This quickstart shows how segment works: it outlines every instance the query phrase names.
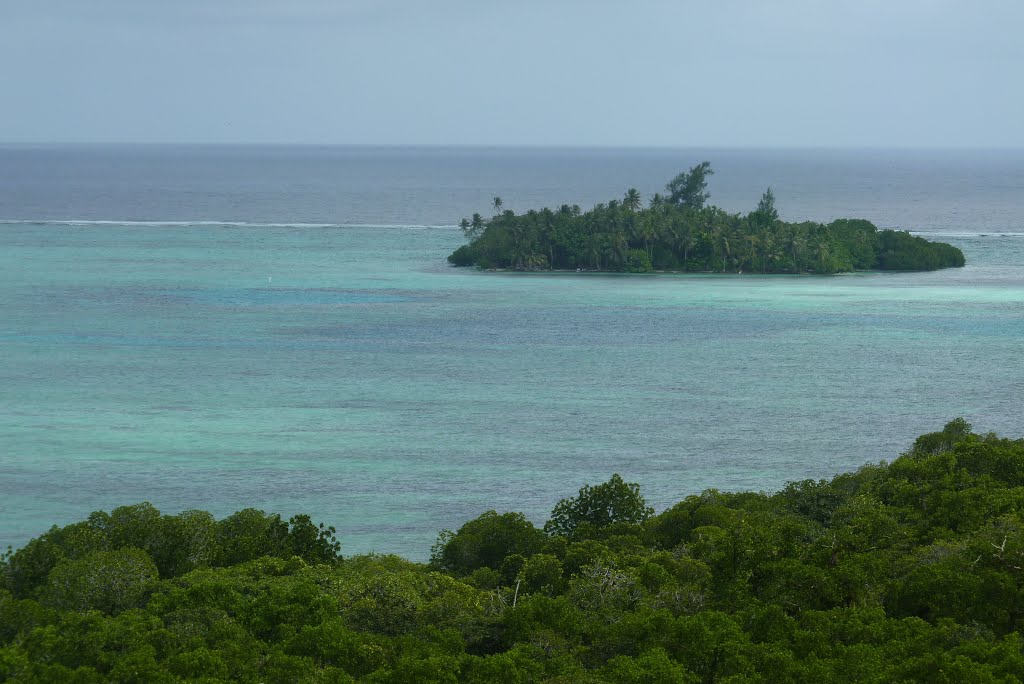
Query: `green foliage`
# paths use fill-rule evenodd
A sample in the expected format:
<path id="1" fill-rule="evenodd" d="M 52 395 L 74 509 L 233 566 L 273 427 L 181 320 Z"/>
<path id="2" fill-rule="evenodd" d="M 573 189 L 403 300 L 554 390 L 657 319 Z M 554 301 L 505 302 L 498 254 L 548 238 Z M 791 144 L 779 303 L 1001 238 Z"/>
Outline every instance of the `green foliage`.
<path id="1" fill-rule="evenodd" d="M 59 528 L 55 527 L 12 554 L 0 567 L 3 577 L 0 587 L 7 586 L 15 596 L 23 598 L 38 595 L 51 572 L 63 560 L 81 560 L 97 552 L 136 549 L 143 551 L 155 565 L 161 578 L 177 577 L 198 568 L 231 566 L 267 555 L 283 558 L 296 556 L 313 563 L 331 563 L 339 558 L 340 544 L 335 537 L 335 528 L 314 524 L 308 516 L 298 515 L 285 522 L 277 515 L 268 515 L 254 509 L 243 510 L 218 522 L 208 512 L 187 510 L 177 515 L 163 515 L 148 502 L 114 509 L 111 513 L 95 512 L 85 521 Z"/>
<path id="2" fill-rule="evenodd" d="M 299 515 L 286 522 L 251 508 L 219 521 L 200 511 L 165 517 L 147 504 L 125 507 L 47 532 L 0 563 L 0 680 L 80 682 L 571 682 L 922 681 L 1021 682 L 1024 673 L 1024 441 L 975 434 L 964 419 L 955 419 L 889 464 L 874 465 L 824 481 L 794 482 L 775 494 L 705 491 L 653 516 L 636 487 L 617 476 L 558 503 L 544 533 L 519 514 L 488 512 L 440 538 L 429 566 L 386 555 L 339 559 L 332 532 Z"/>
<path id="3" fill-rule="evenodd" d="M 959 267 L 965 264 L 964 256 L 960 250 L 945 243 L 934 243 L 904 231 L 884 230 L 879 232 L 879 246 L 877 256 L 877 268 L 884 270 L 932 270 L 948 267 Z"/>
<path id="4" fill-rule="evenodd" d="M 545 539 L 544 534 L 520 513 L 499 514 L 494 511 L 489 511 L 463 525 L 456 533 L 448 531 L 442 532 L 432 551 L 431 566 L 458 575 L 464 575 L 481 568 L 500 570 L 508 557 L 513 555 L 528 556 L 540 551 Z"/>
<path id="5" fill-rule="evenodd" d="M 647 252 L 641 249 L 630 249 L 627 255 L 627 259 L 626 270 L 632 273 L 644 273 L 651 272 L 653 269 L 650 258 Z"/>
<path id="6" fill-rule="evenodd" d="M 714 206 L 707 206 L 707 180 L 713 172 L 708 161 L 674 177 L 667 187 L 668 197 L 656 194 L 644 210 L 638 190 L 630 188 L 623 197 L 582 212 L 578 206 L 563 205 L 558 209 L 531 210 L 519 215 L 507 209 L 486 220 L 479 214 L 459 223 L 469 242 L 455 250 L 447 259 L 455 266 L 531 271 L 548 269 L 647 272 L 654 270 L 709 272 L 814 273 L 824 274 L 867 269 L 898 270 L 928 270 L 965 265 L 962 251 L 948 244 L 931 242 L 903 231 L 878 230 L 870 221 L 842 218 L 827 225 L 812 222 L 788 223 L 780 220 L 772 188 L 766 189 L 755 210 L 746 215 L 730 214 Z"/>
<path id="7" fill-rule="evenodd" d="M 636 657 L 626 656 L 618 656 L 610 660 L 602 673 L 606 681 L 616 684 L 699 684 L 700 678 L 675 661 L 661 648 L 655 648 Z"/>
<path id="8" fill-rule="evenodd" d="M 462 267 L 471 266 L 477 263 L 479 259 L 477 252 L 472 246 L 467 244 L 460 247 L 448 257 L 448 261 L 453 265 Z"/>
<path id="9" fill-rule="evenodd" d="M 953 449 L 957 444 L 970 439 L 972 426 L 961 417 L 947 423 L 941 432 L 928 433 L 919 437 L 915 440 L 913 449 L 915 453 L 932 455 L 947 452 Z"/>
<path id="10" fill-rule="evenodd" d="M 755 211 L 751 212 L 748 216 L 748 222 L 752 229 L 760 231 L 771 228 L 779 219 L 779 215 L 775 205 L 775 196 L 773 191 L 769 186 L 763 194 Z"/>
<path id="11" fill-rule="evenodd" d="M 620 475 L 614 474 L 608 482 L 596 486 L 584 485 L 576 496 L 559 502 L 552 511 L 551 518 L 544 526 L 544 530 L 549 534 L 569 537 L 584 536 L 592 531 L 619 523 L 630 525 L 640 525 L 653 514 L 653 509 L 647 506 L 639 490 L 639 484 L 624 482 Z"/>
<path id="12" fill-rule="evenodd" d="M 666 189 L 669 193 L 668 202 L 677 207 L 683 207 L 701 210 L 709 197 L 706 191 L 707 178 L 714 174 L 709 161 L 705 161 L 693 167 L 688 172 L 680 173 L 667 184 Z"/>
<path id="13" fill-rule="evenodd" d="M 58 610 L 71 611 L 97 610 L 107 613 L 115 613 L 143 605 L 156 586 L 158 571 L 152 559 L 142 550 L 135 548 L 123 548 L 115 551 L 98 551 L 78 560 L 66 558 L 59 561 L 50 573 L 42 593 L 44 602 Z"/>
<path id="14" fill-rule="evenodd" d="M 556 595 L 562 593 L 565 585 L 563 566 L 559 558 L 553 555 L 541 553 L 532 556 L 524 561 L 520 569 L 517 579 L 522 581 L 523 591 L 548 595 Z"/>

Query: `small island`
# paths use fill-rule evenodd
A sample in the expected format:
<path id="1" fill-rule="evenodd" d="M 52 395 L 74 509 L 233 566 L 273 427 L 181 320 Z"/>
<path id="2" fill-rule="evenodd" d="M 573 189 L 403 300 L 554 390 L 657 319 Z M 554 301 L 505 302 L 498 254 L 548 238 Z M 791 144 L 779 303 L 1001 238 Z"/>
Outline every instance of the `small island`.
<path id="1" fill-rule="evenodd" d="M 864 270 L 924 271 L 965 265 L 963 252 L 950 244 L 930 241 L 904 231 L 880 230 L 867 219 L 840 219 L 827 224 L 812 222 L 791 223 L 780 220 L 771 187 L 764 192 L 756 209 L 747 214 L 732 214 L 708 204 L 707 180 L 714 172 L 707 160 L 672 179 L 666 186 L 667 195 L 655 194 L 645 209 L 637 189 L 629 189 L 621 200 L 612 200 L 584 213 L 577 204 L 531 211 L 518 215 L 509 209 L 501 213 L 502 198 L 494 197 L 495 216 L 487 221 L 478 213 L 459 224 L 469 241 L 447 257 L 452 265 L 520 271 L 569 270 L 636 273 L 667 272 L 794 274 L 828 274 Z"/>

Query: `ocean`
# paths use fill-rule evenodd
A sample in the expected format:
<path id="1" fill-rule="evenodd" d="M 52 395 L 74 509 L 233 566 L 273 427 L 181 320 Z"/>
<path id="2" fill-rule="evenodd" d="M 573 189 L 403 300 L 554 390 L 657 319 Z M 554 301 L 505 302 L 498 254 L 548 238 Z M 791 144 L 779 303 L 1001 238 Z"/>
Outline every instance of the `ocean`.
<path id="1" fill-rule="evenodd" d="M 962 415 L 979 430 L 1024 437 L 1024 151 L 506 149 L 243 146 L 0 146 L 0 547 L 21 545 L 50 526 L 79 520 L 90 512 L 148 500 L 167 513 L 198 507 L 221 516 L 249 506 L 289 515 L 302 512 L 336 527 L 345 553 L 383 552 L 424 560 L 440 529 L 453 528 L 489 509 L 522 511 L 539 525 L 558 501 L 615 473 L 636 482 L 657 511 L 706 488 L 776 490 L 793 480 L 826 477 L 898 455 L 918 436 Z M 953 243 L 965 251 L 967 267 L 928 273 L 863 273 L 834 276 L 501 274 L 450 268 L 444 258 L 464 240 L 456 222 L 476 211 L 488 216 L 495 194 L 516 211 L 568 203 L 588 207 L 635 187 L 648 197 L 677 173 L 705 159 L 712 161 L 711 202 L 731 211 L 749 211 L 770 185 L 784 220 L 861 218 Z"/>

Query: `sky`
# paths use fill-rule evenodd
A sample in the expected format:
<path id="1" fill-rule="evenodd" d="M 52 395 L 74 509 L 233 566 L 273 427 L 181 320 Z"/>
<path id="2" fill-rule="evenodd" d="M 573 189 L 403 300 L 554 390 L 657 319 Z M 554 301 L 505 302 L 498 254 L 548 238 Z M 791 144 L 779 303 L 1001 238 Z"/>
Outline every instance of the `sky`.
<path id="1" fill-rule="evenodd" d="M 1013 0 L 383 0 L 0 0 L 0 142 L 155 142 L 712 147 L 1024 147 L 1024 2 Z"/>

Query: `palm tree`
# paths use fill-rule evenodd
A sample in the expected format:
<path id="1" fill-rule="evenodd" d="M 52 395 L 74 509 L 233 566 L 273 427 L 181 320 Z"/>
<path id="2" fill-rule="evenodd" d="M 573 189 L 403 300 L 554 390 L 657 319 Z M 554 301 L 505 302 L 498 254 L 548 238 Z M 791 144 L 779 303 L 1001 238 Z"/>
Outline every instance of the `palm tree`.
<path id="1" fill-rule="evenodd" d="M 478 213 L 474 213 L 471 221 L 470 225 L 473 231 L 478 234 L 482 231 L 484 226 L 484 222 L 482 216 Z"/>
<path id="2" fill-rule="evenodd" d="M 799 254 L 805 243 L 805 239 L 802 228 L 798 225 L 792 225 L 787 232 L 785 239 L 785 247 L 793 261 L 793 270 L 800 272 L 799 261 Z"/>
<path id="3" fill-rule="evenodd" d="M 542 218 L 541 235 L 541 242 L 548 244 L 548 256 L 547 261 L 550 269 L 553 269 L 554 261 L 554 251 L 555 237 L 554 239 L 556 217 L 555 213 L 545 207 L 540 213 Z M 564 204 L 562 208 L 566 208 Z"/>
<path id="4" fill-rule="evenodd" d="M 604 217 L 605 226 L 604 224 L 605 231 L 613 234 L 620 232 L 622 228 L 620 220 L 621 216 L 620 208 L 620 204 L 618 200 L 611 200 L 608 204 Z"/>
<path id="5" fill-rule="evenodd" d="M 755 269 L 755 260 L 757 252 L 757 246 L 759 242 L 758 237 L 752 234 L 743 235 L 743 241 L 745 245 L 744 253 L 742 259 L 742 263 L 750 265 L 750 270 Z"/>
<path id="6" fill-rule="evenodd" d="M 653 260 L 653 244 L 659 237 L 660 232 L 658 223 L 653 216 L 646 216 L 640 221 L 639 231 L 644 243 L 649 259 Z"/>
<path id="7" fill-rule="evenodd" d="M 501 212 L 501 208 L 503 204 L 501 197 L 495 196 L 492 201 L 493 207 L 496 214 L 498 214 Z"/>
<path id="8" fill-rule="evenodd" d="M 645 221 L 649 220 L 649 217 L 645 215 L 638 216 L 634 214 L 631 214 L 626 218 L 625 229 L 627 236 L 631 243 L 639 243 L 642 239 L 643 230 L 642 226 Z"/>
<path id="9" fill-rule="evenodd" d="M 720 249 L 723 265 L 722 272 L 726 271 L 731 258 L 733 245 L 732 243 L 731 228 L 728 221 L 728 217 L 722 211 L 713 209 L 713 214 L 711 218 L 711 235 L 713 248 L 717 254 Z"/>
<path id="10" fill-rule="evenodd" d="M 674 224 L 674 230 L 676 237 L 675 243 L 677 249 L 682 249 L 683 253 L 683 266 L 685 271 L 690 250 L 696 245 L 696 237 L 693 225 L 685 221 Z"/>
<path id="11" fill-rule="evenodd" d="M 722 260 L 722 273 L 726 272 L 731 255 L 731 246 L 727 229 L 723 226 L 719 226 L 714 236 L 714 244 L 716 248 L 721 250 Z"/>
<path id="12" fill-rule="evenodd" d="M 600 235 L 592 231 L 587 240 L 586 251 L 585 253 L 590 263 L 599 271 L 601 267 L 601 255 L 602 253 Z"/>
<path id="13" fill-rule="evenodd" d="M 510 255 L 510 267 L 514 270 L 522 270 L 522 268 L 529 255 L 529 253 L 521 242 L 513 245 Z"/>
<path id="14" fill-rule="evenodd" d="M 624 233 L 618 232 L 610 235 L 604 241 L 604 248 L 603 252 L 608 266 L 616 265 L 617 266 L 625 263 L 628 250 L 628 243 Z"/>
<path id="15" fill-rule="evenodd" d="M 828 262 L 831 255 L 828 241 L 822 237 L 815 246 L 815 252 L 821 272 L 826 272 L 828 269 Z"/>
<path id="16" fill-rule="evenodd" d="M 767 265 L 769 261 L 774 265 L 782 255 L 779 250 L 775 235 L 769 231 L 761 237 L 762 250 L 761 255 L 761 272 L 767 273 Z"/>
<path id="17" fill-rule="evenodd" d="M 640 193 L 634 188 L 630 188 L 626 193 L 623 202 L 623 206 L 627 211 L 634 212 L 638 211 L 641 207 L 642 199 Z"/>
<path id="18" fill-rule="evenodd" d="M 509 228 L 512 244 L 510 255 L 512 269 L 518 268 L 527 253 L 525 243 L 523 226 L 517 223 L 512 223 Z"/>

